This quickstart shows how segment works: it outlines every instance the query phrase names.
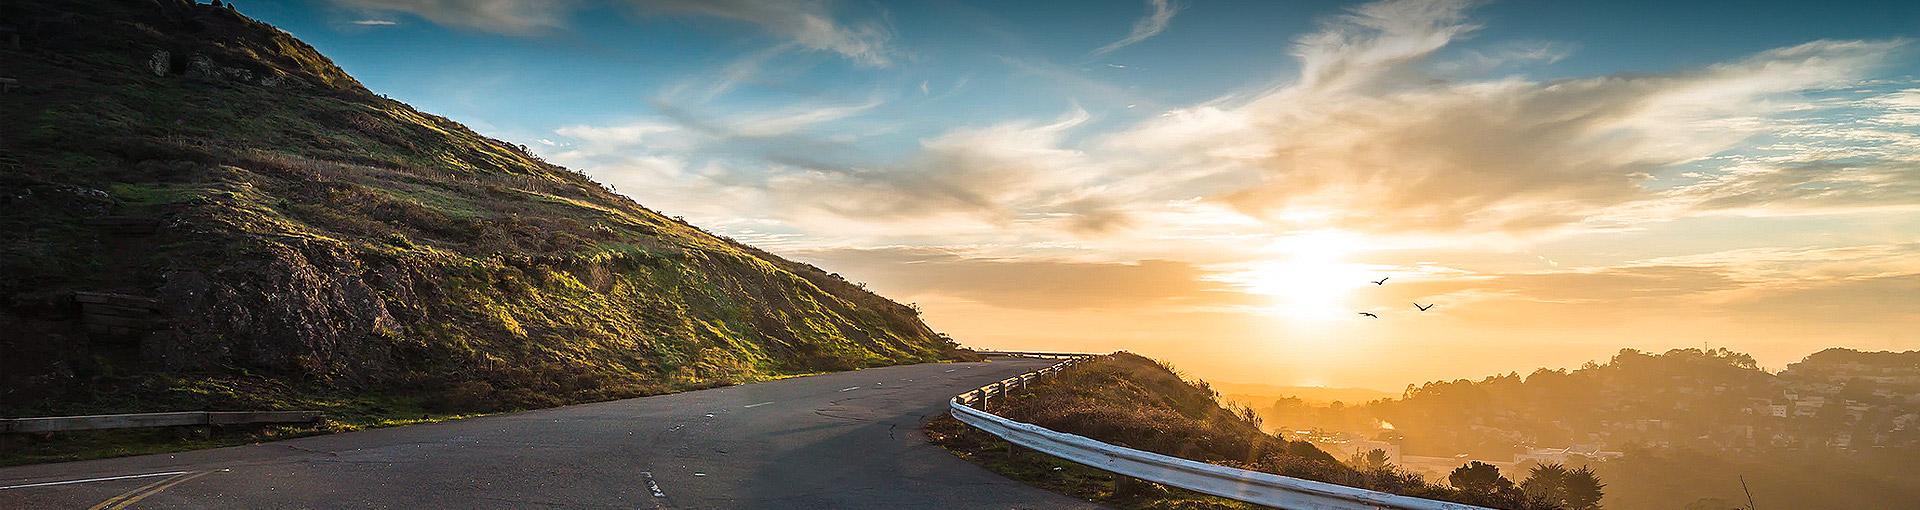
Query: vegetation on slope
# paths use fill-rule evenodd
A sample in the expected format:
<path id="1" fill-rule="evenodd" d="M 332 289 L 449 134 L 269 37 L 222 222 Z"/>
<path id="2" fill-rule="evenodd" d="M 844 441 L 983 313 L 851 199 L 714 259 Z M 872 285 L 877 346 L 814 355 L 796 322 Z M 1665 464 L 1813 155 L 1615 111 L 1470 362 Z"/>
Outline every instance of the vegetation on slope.
<path id="1" fill-rule="evenodd" d="M 1384 462 L 1349 466 L 1304 441 L 1288 441 L 1261 431 L 1259 420 L 1251 410 L 1222 407 L 1218 394 L 1203 381 L 1187 381 L 1167 365 L 1124 351 L 1104 360 L 1076 366 L 1033 386 L 1030 392 L 1017 394 L 994 412 L 1007 418 L 1122 446 L 1227 466 L 1431 499 L 1446 500 L 1496 508 L 1551 509 L 1560 507 L 1511 486 L 1451 487 L 1433 484 Z M 1007 453 L 1003 441 L 945 418 L 930 425 L 929 433 L 937 443 L 1010 477 L 1067 494 L 1127 508 L 1237 508 L 1235 503 L 1106 474 L 1104 478 L 1085 470 L 1054 476 L 1051 465 L 1065 465 L 1030 452 Z"/>
<path id="2" fill-rule="evenodd" d="M 1920 479 L 1911 475 L 1911 466 L 1920 465 L 1920 351 L 1870 353 L 1834 347 L 1815 353 L 1775 374 L 1761 369 L 1750 355 L 1723 349 L 1684 348 L 1655 353 L 1624 349 L 1604 363 L 1588 363 L 1574 370 L 1539 369 L 1530 374 L 1497 375 L 1479 380 L 1436 381 L 1408 387 L 1403 396 L 1355 405 L 1314 405 L 1288 398 L 1259 408 L 1267 422 L 1289 429 L 1378 435 L 1380 422 L 1391 422 L 1405 454 L 1452 457 L 1459 453 L 1502 462 L 1531 448 L 1605 453 L 1594 459 L 1574 453 L 1565 463 L 1587 467 L 1608 483 L 1603 504 L 1615 508 L 1675 510 L 1745 506 L 1749 492 L 1760 508 L 1896 509 L 1920 499 Z M 1524 459 L 1511 470 L 1523 472 L 1536 461 Z"/>
<path id="3" fill-rule="evenodd" d="M 443 413 L 501 410 L 648 394 L 785 375 L 964 356 L 920 322 L 914 309 L 872 294 L 832 274 L 722 238 L 641 206 L 576 172 L 546 163 L 523 149 L 370 92 L 305 43 L 233 10 L 181 0 L 19 0 L 0 5 L 0 23 L 19 32 L 22 46 L 0 45 L 0 69 L 22 85 L 4 96 L 5 119 L 0 125 L 0 388 L 0 416 L 194 409 L 323 408 L 377 422 L 398 409 Z M 153 316 L 130 321 L 94 314 L 73 299 L 76 290 L 151 298 Z"/>

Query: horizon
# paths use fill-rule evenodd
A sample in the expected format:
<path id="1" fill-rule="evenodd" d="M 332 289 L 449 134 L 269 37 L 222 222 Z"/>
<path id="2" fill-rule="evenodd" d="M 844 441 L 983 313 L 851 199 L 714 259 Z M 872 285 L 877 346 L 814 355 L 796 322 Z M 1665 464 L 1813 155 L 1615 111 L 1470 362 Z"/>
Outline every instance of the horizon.
<path id="1" fill-rule="evenodd" d="M 321 0 L 240 5 L 239 10 L 310 42 L 373 90 L 467 124 L 607 183 L 644 205 L 773 252 L 818 265 L 922 310 L 927 324 L 974 348 L 1147 353 L 1204 379 L 1226 382 L 1377 389 L 1603 361 L 1623 347 L 1655 352 L 1708 344 L 1750 354 L 1774 371 L 1826 347 L 1911 351 L 1920 341 L 1907 327 L 1920 317 L 1920 145 L 1920 86 L 1913 37 L 1920 6 L 1889 2 L 1741 5 L 1627 3 L 1583 6 L 1427 0 L 1243 5 L 1157 1 L 1106 4 L 739 2 Z"/>

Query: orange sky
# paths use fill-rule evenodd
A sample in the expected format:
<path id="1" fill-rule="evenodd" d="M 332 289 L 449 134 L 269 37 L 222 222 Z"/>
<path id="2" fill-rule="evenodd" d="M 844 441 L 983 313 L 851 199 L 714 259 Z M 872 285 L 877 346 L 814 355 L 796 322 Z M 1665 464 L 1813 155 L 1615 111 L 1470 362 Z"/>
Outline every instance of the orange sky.
<path id="1" fill-rule="evenodd" d="M 1776 369 L 1827 346 L 1905 350 L 1920 344 L 1920 145 L 1920 80 L 1887 70 L 1912 55 L 1909 40 L 1816 39 L 1678 68 L 1547 79 L 1528 71 L 1564 57 L 1570 46 L 1527 40 L 1457 49 L 1485 26 L 1465 0 L 1389 0 L 1353 6 L 1296 36 L 1271 81 L 1186 105 L 1155 104 L 1066 68 L 1001 58 L 1024 73 L 1061 77 L 1061 86 L 1108 107 L 1091 110 L 1077 100 L 1022 118 L 957 126 L 923 138 L 890 163 L 846 166 L 821 165 L 803 150 L 854 147 L 862 135 L 837 124 L 876 111 L 885 101 L 780 108 L 697 124 L 666 121 L 562 128 L 547 152 L 553 161 L 585 170 L 648 204 L 752 244 L 827 268 L 901 301 L 919 303 L 930 325 L 978 348 L 1104 352 L 1123 349 L 1172 362 L 1193 375 L 1223 381 L 1400 389 L 1410 383 L 1603 361 L 1620 348 L 1729 347 Z M 748 165 L 688 156 L 741 151 L 774 154 Z M 656 100 L 665 105 L 687 94 L 682 86 Z"/>

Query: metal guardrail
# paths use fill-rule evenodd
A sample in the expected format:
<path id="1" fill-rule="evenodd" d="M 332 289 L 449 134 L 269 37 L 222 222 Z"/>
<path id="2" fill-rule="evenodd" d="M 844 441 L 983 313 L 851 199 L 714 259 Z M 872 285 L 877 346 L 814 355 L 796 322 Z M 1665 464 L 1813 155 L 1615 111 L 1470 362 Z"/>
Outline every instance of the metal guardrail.
<path id="1" fill-rule="evenodd" d="M 1026 357 L 1048 359 L 1070 359 L 1093 356 L 1088 354 L 1076 353 L 1042 352 L 1018 351 L 976 351 L 976 353 L 986 356 L 999 356 Z"/>
<path id="2" fill-rule="evenodd" d="M 978 405 L 981 410 L 986 410 L 990 401 L 995 397 L 1004 399 L 1008 392 L 1015 388 L 1025 390 L 1030 383 L 1042 377 L 1056 373 L 1062 369 L 1100 357 L 1096 355 L 1071 353 L 1033 353 L 989 351 L 979 354 L 990 355 L 1052 359 L 1067 359 L 1064 362 L 992 383 L 954 397 L 954 402 L 958 405 Z"/>
<path id="3" fill-rule="evenodd" d="M 1082 436 L 1055 431 L 1031 424 L 1014 421 L 986 412 L 993 397 L 1006 398 L 1007 392 L 1016 387 L 1023 389 L 1031 382 L 1070 366 L 1093 360 L 1098 356 L 1081 354 L 1055 365 L 990 384 L 956 396 L 950 402 L 951 413 L 959 421 L 1018 445 L 1070 461 L 1122 475 L 1244 502 L 1293 510 L 1489 510 L 1483 507 L 1400 495 L 1222 466 L 1113 445 Z"/>
<path id="4" fill-rule="evenodd" d="M 148 413 L 80 416 L 0 419 L 0 433 L 18 433 L 175 426 L 220 425 L 262 423 L 301 423 L 318 421 L 324 414 L 319 411 L 280 411 L 234 412 L 194 411 L 186 412 Z"/>

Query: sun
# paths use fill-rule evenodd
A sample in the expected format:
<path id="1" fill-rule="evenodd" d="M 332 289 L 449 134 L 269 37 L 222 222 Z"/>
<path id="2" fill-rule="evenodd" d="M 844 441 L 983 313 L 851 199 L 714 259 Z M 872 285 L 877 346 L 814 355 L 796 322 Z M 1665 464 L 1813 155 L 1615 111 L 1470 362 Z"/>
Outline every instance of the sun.
<path id="1" fill-rule="evenodd" d="M 1274 258 L 1257 264 L 1236 278 L 1248 292 L 1273 298 L 1272 311 L 1295 319 L 1316 320 L 1350 319 L 1355 313 L 1349 301 L 1354 291 L 1368 285 L 1369 278 L 1376 278 L 1365 264 L 1350 262 L 1351 257 L 1362 248 L 1358 235 L 1330 229 L 1294 234 L 1276 241 L 1272 247 Z"/>

